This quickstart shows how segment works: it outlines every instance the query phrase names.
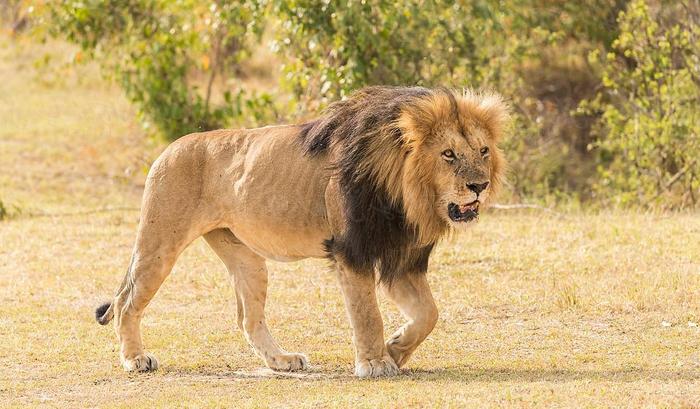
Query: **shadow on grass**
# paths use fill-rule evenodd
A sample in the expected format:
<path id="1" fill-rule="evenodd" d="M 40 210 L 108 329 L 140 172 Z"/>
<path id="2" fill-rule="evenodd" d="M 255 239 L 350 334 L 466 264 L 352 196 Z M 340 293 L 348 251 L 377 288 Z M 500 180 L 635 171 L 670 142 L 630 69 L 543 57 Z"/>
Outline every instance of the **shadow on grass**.
<path id="1" fill-rule="evenodd" d="M 479 368 L 464 366 L 433 370 L 408 370 L 402 373 L 407 379 L 425 381 L 453 381 L 457 380 L 465 382 L 507 382 L 511 381 L 530 382 L 566 382 L 583 380 L 598 381 L 629 382 L 644 380 L 670 381 L 677 380 L 700 380 L 700 371 L 696 369 L 679 370 L 659 369 L 628 368 L 610 369 L 580 369 L 572 368 L 568 369 L 556 368 L 512 369 L 499 367 L 493 368 Z"/>
<path id="2" fill-rule="evenodd" d="M 292 372 L 281 372 L 262 367 L 249 370 L 238 370 L 222 371 L 201 369 L 195 370 L 165 370 L 161 373 L 165 378 L 180 379 L 185 378 L 195 380 L 199 379 L 204 381 L 209 380 L 270 380 L 268 379 L 315 381 L 346 379 L 353 379 L 351 373 L 321 370 L 322 369 L 313 367 L 304 371 Z"/>
<path id="3" fill-rule="evenodd" d="M 700 380 L 700 370 L 695 369 L 681 370 L 627 368 L 600 370 L 586 370 L 551 368 L 529 369 L 487 368 L 459 367 L 430 370 L 413 369 L 402 371 L 400 376 L 382 380 L 392 382 L 451 382 L 550 382 L 554 383 L 584 380 L 595 381 L 632 382 L 644 380 L 667 381 L 693 381 Z M 183 378 L 206 380 L 267 380 L 272 379 L 306 381 L 352 380 L 356 379 L 350 372 L 326 370 L 313 368 L 302 372 L 278 372 L 265 368 L 219 372 L 202 370 L 190 371 L 166 371 L 163 376 L 176 379 Z"/>

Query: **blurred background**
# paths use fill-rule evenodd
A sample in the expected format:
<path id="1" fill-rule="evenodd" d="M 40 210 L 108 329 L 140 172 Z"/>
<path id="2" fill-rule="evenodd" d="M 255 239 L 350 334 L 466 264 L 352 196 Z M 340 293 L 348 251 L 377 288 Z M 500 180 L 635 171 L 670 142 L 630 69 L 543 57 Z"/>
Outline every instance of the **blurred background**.
<path id="1" fill-rule="evenodd" d="M 0 403 L 18 407 L 354 407 L 700 407 L 700 29 L 700 0 L 638 0 L 308 1 L 95 0 L 57 1 L 0 0 L 0 335 Z M 364 382 L 352 379 L 351 335 L 337 281 L 325 260 L 269 264 L 268 323 L 285 349 L 308 353 L 314 369 L 289 380 L 256 370 L 261 363 L 237 328 L 235 294 L 221 263 L 202 240 L 195 241 L 181 257 L 144 317 L 144 342 L 164 363 L 157 373 L 144 377 L 125 374 L 120 367 L 115 333 L 94 323 L 94 308 L 112 295 L 127 268 L 134 241 L 146 172 L 167 143 L 189 132 L 224 127 L 247 127 L 305 121 L 329 104 L 370 83 L 493 89 L 507 97 L 515 119 L 503 147 L 512 167 L 498 207 L 465 234 L 439 244 L 431 258 L 429 280 L 440 309 L 440 321 L 400 378 Z M 393 304 L 379 297 L 387 332 L 405 323 Z"/>
<path id="2" fill-rule="evenodd" d="M 510 101 L 514 115 L 512 131 L 503 145 L 511 164 L 510 186 L 502 201 L 565 207 L 626 207 L 667 210 L 698 207 L 700 191 L 700 0 L 593 0 L 577 2 L 561 0 L 390 1 L 386 0 L 339 1 L 281 0 L 202 1 L 129 0 L 39 1 L 1 0 L 0 13 L 5 39 L 35 72 L 36 81 L 51 89 L 73 75 L 85 84 L 85 66 L 98 66 L 99 75 L 123 93 L 139 123 L 142 137 L 165 141 L 196 131 L 225 127 L 249 127 L 300 121 L 318 114 L 323 107 L 368 84 L 466 87 L 497 90 Z"/>

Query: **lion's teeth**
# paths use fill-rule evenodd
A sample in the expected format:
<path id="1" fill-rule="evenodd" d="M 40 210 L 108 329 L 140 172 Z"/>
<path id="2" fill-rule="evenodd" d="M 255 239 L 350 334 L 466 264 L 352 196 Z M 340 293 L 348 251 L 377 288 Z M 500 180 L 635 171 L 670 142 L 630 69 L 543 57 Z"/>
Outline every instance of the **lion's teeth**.
<path id="1" fill-rule="evenodd" d="M 479 206 L 479 203 L 480 202 L 477 201 L 467 204 L 460 205 L 458 206 L 460 213 L 464 213 L 468 211 L 477 211 Z"/>

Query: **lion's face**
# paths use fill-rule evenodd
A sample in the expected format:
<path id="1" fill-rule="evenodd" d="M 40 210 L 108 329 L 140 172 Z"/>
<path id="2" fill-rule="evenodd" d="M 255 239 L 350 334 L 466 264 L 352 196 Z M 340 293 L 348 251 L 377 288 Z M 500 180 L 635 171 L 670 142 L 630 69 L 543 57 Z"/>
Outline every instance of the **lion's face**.
<path id="1" fill-rule="evenodd" d="M 461 228 L 478 219 L 480 206 L 488 200 L 495 184 L 492 173 L 496 168 L 499 153 L 485 130 L 477 127 L 472 127 L 461 132 L 456 129 L 446 129 L 440 132 L 430 145 L 423 147 L 427 150 L 421 156 L 426 159 L 430 158 L 433 166 L 433 188 L 435 192 L 435 202 L 434 209 L 438 212 L 438 216 L 454 228 Z"/>
<path id="2" fill-rule="evenodd" d="M 372 166 L 368 168 L 375 178 L 380 181 L 394 203 L 401 203 L 408 222 L 417 232 L 417 242 L 423 245 L 434 243 L 451 229 L 466 227 L 478 218 L 480 208 L 495 196 L 503 178 L 505 161 L 498 145 L 509 119 L 507 106 L 499 95 L 488 93 L 477 93 L 465 90 L 460 94 L 444 90 L 433 92 L 407 103 L 396 121 L 383 128 L 383 137 L 373 139 L 371 144 L 351 146 L 363 148 L 360 152 L 367 152 Z M 396 135 L 400 136 L 400 149 L 396 149 Z"/>

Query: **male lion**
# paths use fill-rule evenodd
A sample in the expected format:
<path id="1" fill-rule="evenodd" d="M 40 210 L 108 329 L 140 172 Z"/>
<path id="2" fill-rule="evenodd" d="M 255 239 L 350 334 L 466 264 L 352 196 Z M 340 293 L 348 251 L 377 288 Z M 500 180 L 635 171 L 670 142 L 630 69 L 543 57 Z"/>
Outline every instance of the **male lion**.
<path id="1" fill-rule="evenodd" d="M 146 307 L 187 245 L 202 235 L 225 264 L 234 281 L 237 300 L 238 323 L 255 352 L 274 370 L 291 371 L 307 368 L 307 357 L 280 349 L 266 326 L 264 312 L 267 282 L 266 259 L 289 261 L 312 257 L 331 259 L 336 267 L 354 335 L 355 375 L 361 377 L 394 376 L 436 324 L 438 314 L 425 274 L 432 249 L 442 236 L 477 219 L 480 207 L 491 198 L 501 182 L 505 162 L 497 145 L 507 121 L 507 109 L 498 95 L 412 87 L 368 87 L 331 106 L 322 117 L 302 125 L 278 126 L 247 130 L 220 130 L 188 135 L 171 144 L 153 164 L 146 181 L 139 228 L 130 265 L 113 301 L 96 309 L 98 323 L 105 325 L 114 317 L 117 336 L 121 344 L 121 362 L 127 371 L 156 370 L 158 361 L 143 349 L 139 323 Z M 383 325 L 375 294 L 378 284 L 397 305 L 408 321 L 384 343 Z"/>

